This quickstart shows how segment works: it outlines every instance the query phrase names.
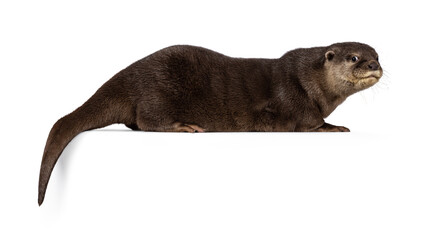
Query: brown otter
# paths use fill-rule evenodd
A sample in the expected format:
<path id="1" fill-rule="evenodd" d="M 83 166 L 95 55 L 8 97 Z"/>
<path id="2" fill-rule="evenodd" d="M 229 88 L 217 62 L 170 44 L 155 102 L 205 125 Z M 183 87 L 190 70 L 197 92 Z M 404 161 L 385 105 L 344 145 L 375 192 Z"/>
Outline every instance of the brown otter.
<path id="1" fill-rule="evenodd" d="M 115 123 L 122 123 L 134 130 L 183 132 L 232 131 L 335 131 L 346 132 L 350 129 L 325 123 L 324 119 L 351 94 L 369 87 L 376 83 L 383 74 L 376 51 L 368 45 L 352 42 L 346 42 L 324 47 L 298 49 L 288 52 L 279 59 L 250 59 L 232 58 L 200 47 L 186 46 L 174 46 L 163 49 L 134 63 L 111 78 L 86 102 L 73 112 L 58 120 L 51 129 L 45 148 L 40 171 L 38 204 L 42 204 L 49 179 L 57 160 L 68 143 L 80 132 L 109 125 Z"/>

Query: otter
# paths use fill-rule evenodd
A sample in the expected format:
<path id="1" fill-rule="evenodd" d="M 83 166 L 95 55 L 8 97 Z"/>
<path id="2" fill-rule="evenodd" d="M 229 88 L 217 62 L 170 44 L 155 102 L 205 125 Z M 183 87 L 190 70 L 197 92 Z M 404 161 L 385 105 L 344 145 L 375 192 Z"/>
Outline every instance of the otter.
<path id="1" fill-rule="evenodd" d="M 97 90 L 95 94 L 76 110 L 58 120 L 51 129 L 44 151 L 40 170 L 38 204 L 43 203 L 48 182 L 54 167 L 63 150 L 72 139 L 81 132 L 120 122 L 133 130 L 171 132 L 233 132 L 237 131 L 274 132 L 349 132 L 349 128 L 329 124 L 324 121 L 348 96 L 376 84 L 383 74 L 376 51 L 368 45 L 354 42 L 343 42 L 324 47 L 302 48 L 290 51 L 277 59 L 254 59 L 234 58 L 200 47 L 181 45 L 164 48 L 132 64 L 114 76 Z"/>

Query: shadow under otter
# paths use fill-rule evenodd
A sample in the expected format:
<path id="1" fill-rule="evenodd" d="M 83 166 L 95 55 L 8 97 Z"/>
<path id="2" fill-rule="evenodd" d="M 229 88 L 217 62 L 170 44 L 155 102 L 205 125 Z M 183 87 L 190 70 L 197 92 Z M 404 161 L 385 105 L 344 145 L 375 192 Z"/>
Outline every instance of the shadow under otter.
<path id="1" fill-rule="evenodd" d="M 383 73 L 376 51 L 368 45 L 354 42 L 346 42 L 323 47 L 306 48 L 290 51 L 278 59 L 254 59 L 232 58 L 204 48 L 191 46 L 172 46 L 156 52 L 134 63 L 118 73 L 97 90 L 95 94 L 76 110 L 60 119 L 53 126 L 48 137 L 43 156 L 40 170 L 38 204 L 42 205 L 51 173 L 60 155 L 69 142 L 81 132 L 110 125 L 116 123 L 122 123 L 134 130 L 170 132 L 224 132 L 247 131 L 285 132 L 302 131 L 325 131 L 348 132 L 347 128 L 324 123 L 325 118 L 350 95 L 373 85 L 380 79 Z"/>

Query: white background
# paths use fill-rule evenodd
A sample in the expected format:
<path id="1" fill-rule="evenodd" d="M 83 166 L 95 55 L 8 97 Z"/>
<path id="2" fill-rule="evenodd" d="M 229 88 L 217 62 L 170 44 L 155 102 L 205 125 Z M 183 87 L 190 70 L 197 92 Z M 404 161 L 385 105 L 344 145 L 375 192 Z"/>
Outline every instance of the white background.
<path id="1" fill-rule="evenodd" d="M 373 1 L 212 1 L 208 3 L 196 1 L 16 1 L 0 2 L 0 104 L 1 109 L 0 194 L 0 239 L 263 239 L 426 239 L 426 213 L 425 94 L 425 63 L 424 8 L 419 1 L 406 1 L 402 3 Z M 177 44 L 199 45 L 236 57 L 278 58 L 287 51 L 299 47 L 325 46 L 340 41 L 357 41 L 367 43 L 376 48 L 385 72 L 383 79 L 374 87 L 351 97 L 328 118 L 328 122 L 348 127 L 353 131 L 347 134 L 313 133 L 246 133 L 176 134 L 132 132 L 120 126 L 80 134 L 66 149 L 54 171 L 43 206 L 37 206 L 37 187 L 40 161 L 47 135 L 56 120 L 78 107 L 115 73 L 137 60 L 166 46 Z"/>

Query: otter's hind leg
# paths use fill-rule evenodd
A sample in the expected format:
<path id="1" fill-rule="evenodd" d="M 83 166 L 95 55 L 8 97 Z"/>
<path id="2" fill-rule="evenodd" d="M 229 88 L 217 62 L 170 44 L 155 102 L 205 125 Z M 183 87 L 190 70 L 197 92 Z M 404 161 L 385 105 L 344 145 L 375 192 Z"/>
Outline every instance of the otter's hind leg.
<path id="1" fill-rule="evenodd" d="M 155 113 L 151 112 L 150 114 L 146 112 L 141 109 L 138 113 L 136 121 L 136 124 L 130 124 L 126 126 L 134 130 L 150 131 L 161 132 L 188 132 L 192 133 L 199 132 L 204 132 L 206 130 L 196 124 L 191 123 L 187 123 L 175 120 L 174 114 L 164 114 L 163 112 L 159 112 L 157 107 L 157 112 Z"/>
<path id="2" fill-rule="evenodd" d="M 197 132 L 206 132 L 203 128 L 191 121 L 182 120 L 189 117 L 181 113 L 179 105 L 176 105 L 176 101 L 170 100 L 170 95 L 168 98 L 157 92 L 156 94 L 152 93 L 144 96 L 145 99 L 141 100 L 136 109 L 136 126 L 129 125 L 128 127 L 132 129 L 135 127 L 140 130 L 144 131 L 165 132 L 188 132 L 192 133 Z"/>
<path id="3" fill-rule="evenodd" d="M 193 124 L 187 124 L 179 122 L 176 122 L 172 124 L 171 128 L 167 129 L 166 130 L 166 131 L 175 132 L 188 132 L 192 133 L 199 132 L 205 132 L 205 130 L 197 125 Z"/>
<path id="4" fill-rule="evenodd" d="M 136 125 L 138 124 L 126 124 L 124 125 L 132 130 L 137 131 L 139 131 L 140 130 L 138 126 Z"/>
<path id="5" fill-rule="evenodd" d="M 205 132 L 205 129 L 202 128 L 195 124 L 188 124 L 176 121 L 170 124 L 160 124 L 156 126 L 150 125 L 152 126 L 148 126 L 142 123 L 140 123 L 140 129 L 138 126 L 138 130 L 148 131 L 163 132 L 187 132 L 191 133 L 200 132 Z"/>
<path id="6" fill-rule="evenodd" d="M 349 132 L 351 131 L 347 128 L 342 126 L 336 126 L 331 124 L 325 123 L 322 126 L 315 130 L 315 131 L 320 132 Z"/>

